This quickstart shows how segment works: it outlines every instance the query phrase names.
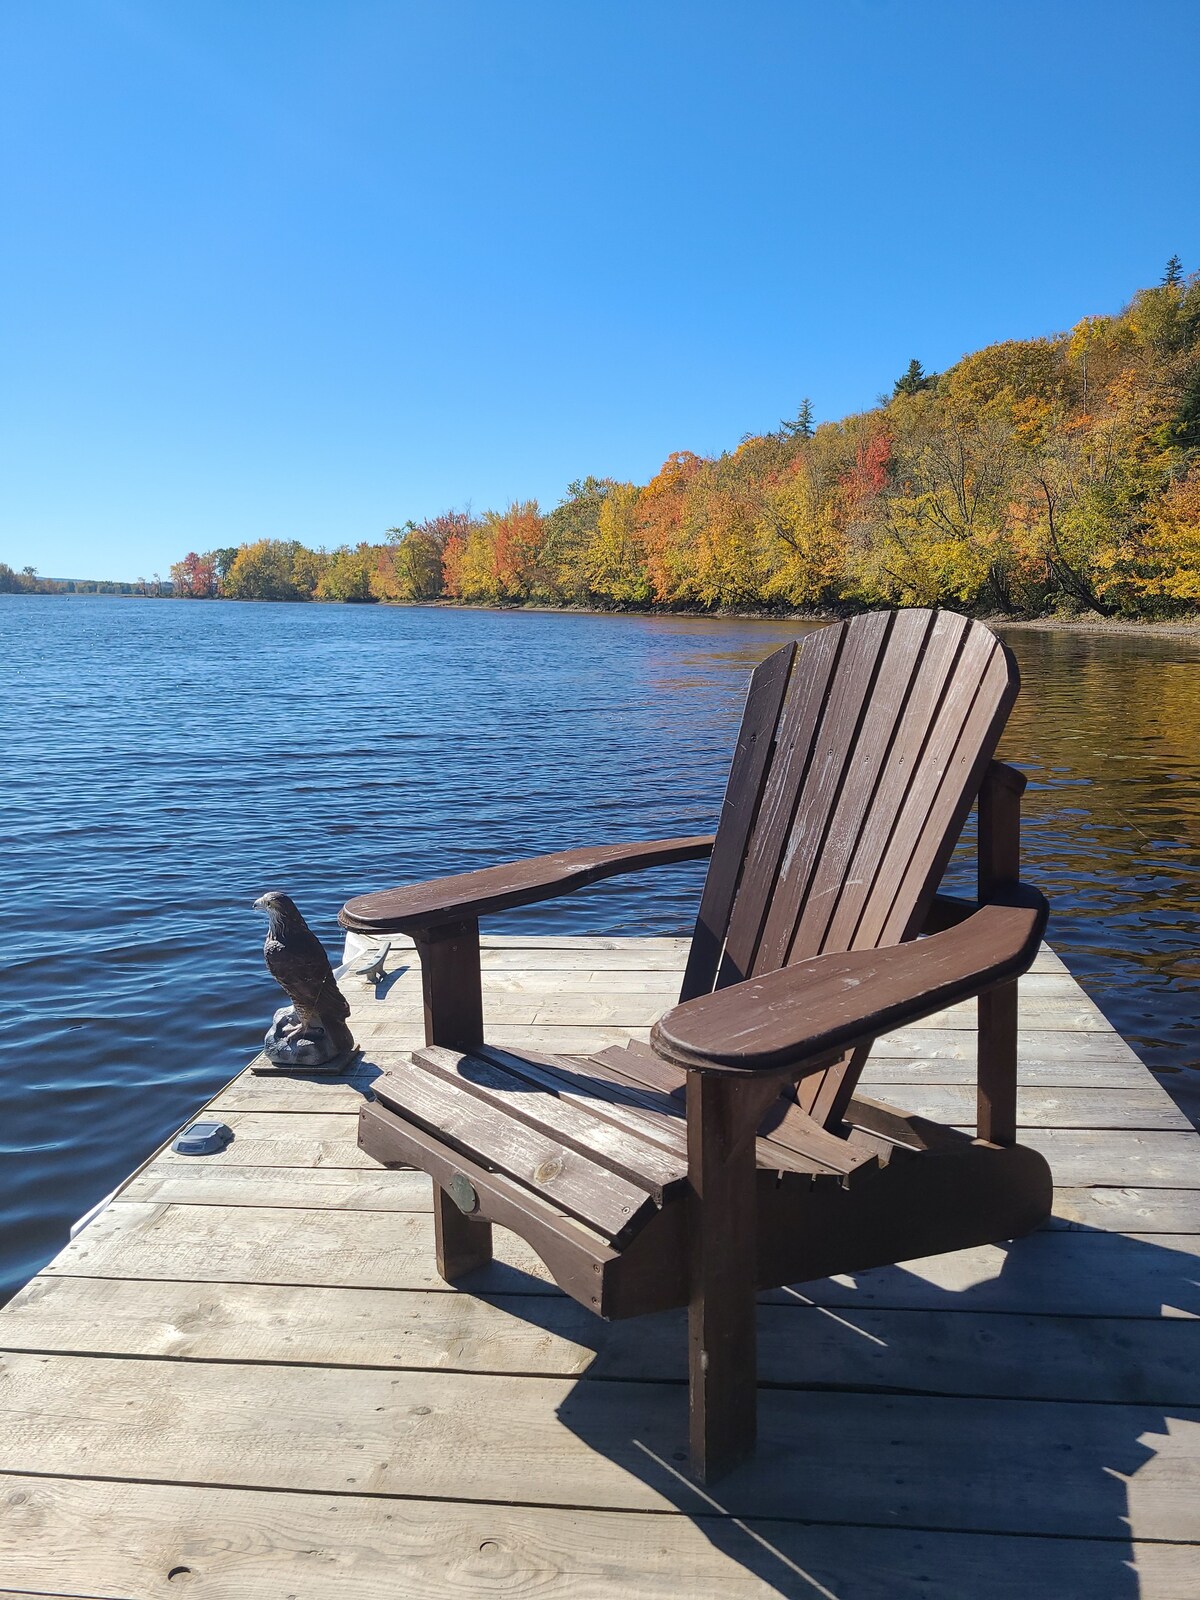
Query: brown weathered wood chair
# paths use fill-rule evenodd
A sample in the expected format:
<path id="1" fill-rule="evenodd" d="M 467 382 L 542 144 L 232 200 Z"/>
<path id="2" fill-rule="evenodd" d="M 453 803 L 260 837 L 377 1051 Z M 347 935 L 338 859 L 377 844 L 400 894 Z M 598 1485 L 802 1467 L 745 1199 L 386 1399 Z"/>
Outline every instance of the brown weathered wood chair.
<path id="1" fill-rule="evenodd" d="M 493 1222 L 522 1235 L 565 1291 L 606 1319 L 688 1305 L 692 1467 L 707 1482 L 748 1454 L 755 1437 L 755 1297 L 757 1290 L 1017 1236 L 1047 1216 L 1053 1191 L 1045 1160 L 1015 1143 L 1016 978 L 1030 966 L 1046 922 L 1046 901 L 1018 883 L 1020 773 L 991 759 L 1019 685 L 1014 659 L 986 627 L 946 611 L 875 613 L 824 628 L 768 657 L 754 672 L 716 836 L 573 850 L 350 900 L 340 916 L 348 930 L 412 934 L 421 964 L 427 1045 L 407 1067 L 382 1074 L 361 1114 L 360 1146 L 384 1163 L 415 1165 L 433 1176 L 438 1270 L 451 1283 L 490 1258 Z M 655 1025 L 652 1040 L 579 1058 L 488 1047 L 482 1010 L 477 918 L 574 890 L 600 877 L 712 854 L 679 1003 Z M 873 1040 L 972 995 L 979 998 L 977 1138 L 854 1094 Z M 975 798 L 979 798 L 978 902 L 935 894 Z"/>

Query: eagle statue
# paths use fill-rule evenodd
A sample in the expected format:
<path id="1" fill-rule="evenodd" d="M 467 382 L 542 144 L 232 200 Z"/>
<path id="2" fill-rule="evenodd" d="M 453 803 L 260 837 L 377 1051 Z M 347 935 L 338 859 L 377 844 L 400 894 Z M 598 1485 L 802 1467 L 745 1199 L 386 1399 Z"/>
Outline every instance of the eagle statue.
<path id="1" fill-rule="evenodd" d="M 273 890 L 254 901 L 254 909 L 268 914 L 269 924 L 263 951 L 267 968 L 293 1004 L 277 1012 L 264 1043 L 264 1053 L 275 1065 L 305 1068 L 328 1066 L 355 1051 L 355 1041 L 346 1021 L 351 1008 L 338 986 L 327 953 L 289 896 Z"/>

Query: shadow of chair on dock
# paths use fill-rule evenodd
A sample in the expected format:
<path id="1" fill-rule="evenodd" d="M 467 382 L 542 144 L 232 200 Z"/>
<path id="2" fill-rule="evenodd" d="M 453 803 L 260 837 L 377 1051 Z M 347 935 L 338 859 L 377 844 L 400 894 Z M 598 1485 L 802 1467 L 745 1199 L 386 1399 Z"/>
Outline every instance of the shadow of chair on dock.
<path id="1" fill-rule="evenodd" d="M 840 1600 L 1014 1600 L 1138 1600 L 1134 1540 L 1178 1541 L 1195 1510 L 1179 1458 L 1196 1459 L 1200 1419 L 1182 1401 L 1193 1392 L 1200 1341 L 1200 1260 L 1145 1239 L 1052 1227 L 1000 1249 L 1000 1271 L 962 1288 L 945 1288 L 902 1266 L 766 1293 L 760 1305 L 760 1440 L 756 1457 L 710 1489 L 694 1485 L 687 1473 L 686 1320 L 681 1312 L 604 1325 L 581 1310 L 568 1335 L 597 1353 L 557 1412 L 559 1421 L 585 1443 L 687 1517 L 722 1554 L 779 1595 Z M 527 1293 L 517 1315 L 562 1334 L 561 1300 Z M 1098 1284 L 1086 1255 L 1102 1239 L 1109 1282 Z M 497 1264 L 492 1270 L 510 1291 L 524 1275 Z M 680 1571 L 680 1594 L 705 1592 Z M 1077 1282 L 1083 1315 L 1069 1310 Z"/>
<path id="2" fill-rule="evenodd" d="M 669 1507 L 689 1518 L 711 1545 L 767 1589 L 784 1596 L 855 1600 L 1139 1600 L 1135 1542 L 1184 1574 L 1185 1540 L 1200 1541 L 1200 1520 L 1188 1492 L 1200 1451 L 1196 1377 L 1200 1355 L 1200 1258 L 1165 1242 L 1054 1222 L 1023 1240 L 937 1259 L 954 1267 L 887 1267 L 765 1293 L 759 1312 L 760 1438 L 755 1458 L 708 1490 L 688 1477 L 686 1315 L 676 1311 L 608 1325 L 500 1259 L 455 1286 L 595 1353 L 556 1413 L 563 1427 L 642 1486 L 613 1502 L 653 1514 Z M 680 1595 L 705 1594 L 712 1578 L 679 1571 Z M 376 1070 L 365 1060 L 355 1088 L 367 1096 Z M 1183 1578 L 1161 1593 L 1187 1593 Z"/>

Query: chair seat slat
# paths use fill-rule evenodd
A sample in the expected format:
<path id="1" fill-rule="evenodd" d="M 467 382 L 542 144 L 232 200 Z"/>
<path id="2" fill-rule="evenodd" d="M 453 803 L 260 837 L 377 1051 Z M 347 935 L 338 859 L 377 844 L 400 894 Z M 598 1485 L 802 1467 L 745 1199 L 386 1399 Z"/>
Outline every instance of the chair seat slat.
<path id="1" fill-rule="evenodd" d="M 501 1172 L 612 1240 L 629 1233 L 655 1206 L 646 1191 L 575 1150 L 508 1115 L 498 1113 L 475 1096 L 437 1076 L 417 1063 L 393 1069 L 374 1082 L 373 1089 L 378 1102 L 433 1134 L 478 1164 Z"/>
<path id="2" fill-rule="evenodd" d="M 845 1157 L 842 1140 L 817 1128 L 818 1139 L 807 1138 L 808 1128 L 798 1135 L 795 1120 L 788 1122 L 786 1115 L 790 1102 L 781 1095 L 777 1107 L 768 1112 L 756 1144 L 756 1165 L 769 1170 L 809 1173 L 815 1176 L 843 1173 L 862 1163 Z M 611 1047 L 595 1059 L 626 1075 L 632 1083 L 642 1083 L 655 1092 L 672 1097 L 682 1117 L 684 1105 L 682 1094 L 686 1071 L 660 1059 L 647 1045 L 632 1043 L 627 1046 Z M 671 1088 L 677 1077 L 679 1086 Z"/>
<path id="3" fill-rule="evenodd" d="M 551 1055 L 530 1051 L 502 1051 L 492 1046 L 483 1046 L 482 1053 L 534 1082 L 545 1082 L 557 1093 L 574 1093 L 581 1078 L 585 1082 L 592 1112 L 637 1131 L 640 1137 L 686 1163 L 686 1140 L 682 1106 L 659 1093 L 636 1085 L 606 1064 L 606 1051 L 593 1056 Z M 625 1047 L 612 1047 L 618 1052 Z"/>
<path id="4" fill-rule="evenodd" d="M 589 1080 L 581 1073 L 577 1075 L 578 1089 L 571 1094 L 565 1077 L 557 1088 L 545 1076 L 539 1084 L 474 1052 L 465 1053 L 437 1046 L 420 1050 L 413 1059 L 498 1111 L 567 1146 L 647 1192 L 657 1205 L 662 1203 L 663 1188 L 686 1177 L 686 1160 L 668 1155 L 661 1147 L 639 1137 L 634 1123 L 595 1115 L 588 1097 Z"/>

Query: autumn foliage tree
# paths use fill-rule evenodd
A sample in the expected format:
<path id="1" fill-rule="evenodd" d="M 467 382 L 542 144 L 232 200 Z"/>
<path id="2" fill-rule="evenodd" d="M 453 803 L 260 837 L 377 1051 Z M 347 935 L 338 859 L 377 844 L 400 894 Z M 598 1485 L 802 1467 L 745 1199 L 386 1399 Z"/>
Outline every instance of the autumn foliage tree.
<path id="1" fill-rule="evenodd" d="M 292 542 L 263 540 L 236 550 L 191 554 L 173 570 L 177 594 L 265 598 L 424 601 L 442 599 L 471 604 L 836 610 L 883 604 L 949 605 L 982 613 L 1193 616 L 1200 608 L 1200 281 L 1173 256 L 1157 285 L 1138 292 L 1119 315 L 1086 317 L 1062 335 L 989 345 L 933 376 L 914 358 L 875 410 L 818 425 L 810 399 L 774 431 L 745 437 L 735 449 L 710 457 L 678 450 L 644 486 L 593 476 L 574 481 L 558 505 L 544 514 L 531 499 L 477 516 L 462 510 L 392 529 L 385 542 L 314 552 Z"/>
<path id="2" fill-rule="evenodd" d="M 223 592 L 229 598 L 259 600 L 305 600 L 312 597 L 326 558 L 308 550 L 298 542 L 263 539 L 240 547 L 224 581 Z"/>
<path id="3" fill-rule="evenodd" d="M 173 595 L 185 598 L 212 598 L 218 591 L 218 578 L 214 552 L 209 552 L 202 556 L 190 551 L 183 560 L 171 566 L 170 573 Z"/>

